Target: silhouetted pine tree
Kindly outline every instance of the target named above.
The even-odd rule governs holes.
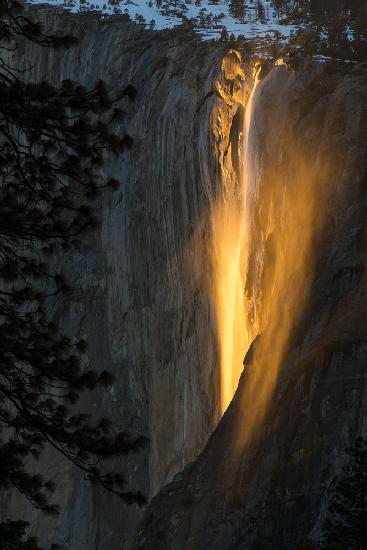
[[[229,37],[229,34],[227,28],[224,26],[223,25],[221,33],[220,38],[222,41],[228,41]]]
[[[343,469],[344,475],[337,483],[329,502],[328,513],[323,529],[322,539],[319,546],[323,550],[367,550],[367,441],[359,438],[353,447],[346,450],[348,457],[348,463]]]
[[[32,537],[26,537],[26,531],[29,525],[28,522],[20,521],[7,521],[0,524],[0,550],[41,550],[38,545],[36,540]],[[57,546],[53,545],[50,550],[57,550]]]
[[[317,550],[317,546],[315,542],[311,539],[308,537],[302,537],[297,541],[295,550]]]
[[[55,319],[51,319],[47,310],[47,297],[67,291],[67,283],[61,273],[51,271],[49,259],[57,248],[73,246],[86,230],[97,223],[90,203],[101,188],[118,186],[118,181],[100,182],[100,170],[104,163],[106,151],[118,154],[131,144],[131,137],[114,135],[110,125],[124,117],[116,103],[124,96],[134,100],[135,90],[130,85],[113,98],[101,81],[90,89],[65,80],[59,88],[47,82],[28,84],[7,59],[19,39],[31,40],[45,47],[66,47],[76,42],[70,36],[44,36],[41,26],[30,19],[19,4],[12,0],[0,0],[0,430],[0,488],[7,489],[14,487],[36,507],[47,513],[57,513],[57,507],[49,501],[49,495],[54,489],[54,483],[28,471],[28,457],[39,458],[46,445],[50,445],[84,472],[86,478],[118,494],[125,502],[142,504],[146,501],[141,494],[127,491],[125,477],[120,473],[101,471],[97,466],[103,459],[124,454],[139,449],[145,438],[122,432],[115,433],[107,419],[94,420],[74,407],[82,392],[111,382],[110,373],[81,368],[80,355],[87,347],[83,340],[72,341],[62,333]]]

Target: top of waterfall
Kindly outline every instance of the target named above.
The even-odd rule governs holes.
[[[367,54],[367,13],[365,0],[320,0],[316,3],[309,0],[48,0],[49,4],[60,5],[74,12],[96,10],[106,16],[118,13],[127,15],[138,24],[148,28],[159,30],[173,28],[184,23],[191,23],[203,39],[226,39],[233,34],[233,38],[241,36],[252,41],[256,40],[267,41],[271,47],[285,48],[290,42],[294,48],[306,48],[307,52],[346,59],[364,58]],[[45,0],[31,0],[37,4]]]

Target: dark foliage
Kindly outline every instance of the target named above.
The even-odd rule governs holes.
[[[29,524],[23,521],[7,521],[0,524],[0,550],[41,550],[38,546],[37,541],[31,537],[26,537],[26,531]],[[50,550],[57,550],[57,548],[54,544]]]
[[[311,539],[308,537],[302,537],[297,541],[295,550],[317,550],[317,546],[315,542]]]
[[[144,496],[125,490],[126,480],[121,473],[106,472],[106,468],[98,468],[104,459],[138,450],[144,442],[144,438],[124,433],[114,433],[108,420],[91,418],[79,411],[76,405],[82,392],[111,382],[110,373],[81,368],[81,355],[87,348],[83,340],[72,340],[63,334],[56,319],[50,318],[47,305],[51,297],[68,291],[68,285],[62,274],[50,269],[50,259],[58,249],[73,246],[84,232],[96,224],[92,206],[93,197],[105,187],[117,187],[118,181],[100,182],[106,151],[117,155],[132,144],[128,135],[116,136],[110,128],[124,116],[117,104],[122,97],[135,98],[135,90],[129,86],[113,97],[100,81],[91,90],[67,80],[58,88],[46,82],[30,83],[8,63],[9,55],[17,46],[17,40],[31,40],[45,47],[63,47],[75,43],[73,38],[45,36],[40,25],[29,18],[18,3],[11,0],[0,0],[0,397],[0,488],[5,489],[15,487],[36,507],[47,513],[57,513],[57,507],[48,500],[54,488],[53,483],[27,469],[28,457],[39,458],[46,445],[50,445],[84,472],[86,478],[118,494],[125,502],[143,504]]]
[[[286,47],[285,52],[298,51],[310,55],[318,54],[343,59],[354,60],[363,62],[366,58],[367,48],[366,32],[367,18],[366,4],[365,0],[295,0],[291,2],[287,0],[271,0],[278,16],[283,16],[282,23],[289,24],[302,25],[303,29],[298,30],[290,41],[290,45]]]
[[[346,449],[348,462],[344,469],[344,476],[336,482],[335,488],[329,502],[328,513],[323,529],[323,534],[320,546],[321,550],[367,550],[367,440],[359,438],[353,448]]]

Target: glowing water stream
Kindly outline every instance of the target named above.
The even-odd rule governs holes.
[[[230,170],[224,175],[226,179],[222,194],[209,211],[209,239],[207,221],[198,229],[195,255],[203,258],[207,274],[206,287],[214,310],[220,366],[220,411],[224,413],[235,394],[243,368],[243,360],[252,341],[259,335],[246,362],[244,383],[237,401],[246,413],[246,421],[238,417],[238,444],[242,447],[249,444],[261,426],[271,403],[288,350],[293,331],[299,323],[308,298],[313,278],[318,239],[322,236],[326,220],[327,206],[331,190],[330,159],[318,154],[290,133],[288,121],[284,117],[282,98],[274,102],[273,119],[277,124],[261,130],[268,132],[267,139],[273,142],[274,148],[262,155],[259,168],[254,115],[256,105],[262,110],[266,91],[281,84],[286,85],[293,77],[286,67],[276,66],[262,82],[263,96],[259,96],[259,75],[255,73],[254,84],[246,105],[243,129],[243,177],[239,186]],[[263,116],[258,123],[264,125],[268,120]],[[245,278],[250,275],[247,287],[245,296]]]
[[[221,408],[222,413],[226,410],[236,390],[243,367],[242,361],[249,345],[249,333],[246,324],[246,303],[244,293],[244,276],[246,272],[246,263],[248,244],[248,214],[247,199],[252,180],[251,157],[251,133],[256,90],[258,83],[258,74],[256,74],[253,88],[246,106],[243,134],[244,154],[244,174],[240,189],[230,189],[222,200],[215,205],[211,214],[212,240],[211,260],[213,273],[213,298],[217,327],[217,333],[220,357],[220,374]]]

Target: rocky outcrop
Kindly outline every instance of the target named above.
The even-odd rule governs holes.
[[[367,398],[366,377],[367,330],[366,320],[367,296],[365,207],[366,203],[367,65],[345,66],[334,64],[307,63],[296,71],[281,67],[273,69],[260,85],[257,95],[255,117],[257,146],[256,173],[252,211],[252,247],[246,289],[249,299],[258,304],[249,322],[255,322],[261,335],[250,350],[235,398],[197,461],[187,467],[151,501],[135,538],[134,549],[166,550],[294,550],[300,537],[307,535],[317,539],[324,514],[331,481],[345,461],[343,450],[361,434],[366,435]],[[277,340],[287,321],[291,309],[292,323],[276,373],[274,363],[277,359]],[[266,407],[258,409],[270,372],[273,384]],[[296,268],[306,239],[309,244],[300,267]],[[303,294],[307,285],[307,290],[297,310],[295,297]],[[308,235],[308,227],[318,228]],[[262,420],[254,424],[255,414]]]
[[[118,192],[101,194],[96,208],[100,223],[97,231],[84,240],[79,250],[61,254],[55,260],[65,273],[73,289],[64,300],[52,305],[54,313],[61,318],[65,330],[72,335],[82,335],[89,341],[88,360],[93,368],[110,370],[116,377],[112,389],[85,397],[83,406],[93,413],[109,415],[116,428],[144,434],[150,439],[147,449],[126,461],[116,461],[111,465],[128,473],[128,486],[150,496],[154,494],[201,451],[219,419],[219,376],[214,323],[208,297],[203,291],[204,274],[200,268],[193,272],[191,239],[203,213],[223,188],[224,168],[229,182],[238,178],[228,151],[230,137],[238,140],[238,128],[230,131],[233,119],[243,98],[243,87],[246,77],[238,55],[216,44],[202,43],[191,32],[179,31],[163,33],[144,32],[121,17],[104,20],[90,14],[72,15],[56,9],[40,7],[32,9],[48,31],[73,34],[80,38],[79,46],[63,51],[53,51],[26,42],[14,53],[13,64],[28,69],[27,78],[37,81],[47,79],[56,83],[69,78],[90,87],[101,78],[113,91],[132,83],[138,91],[136,102],[123,104],[126,115],[123,129],[134,138],[133,147],[125,155],[107,161],[104,177],[114,176],[122,182]],[[3,505],[4,516],[31,520],[33,533],[39,535],[41,544],[58,543],[64,550],[127,548],[141,512],[133,507],[126,508],[118,498],[91,487],[73,467],[49,452],[36,467],[53,475],[58,487],[54,500],[60,504],[61,514],[56,518],[46,518],[34,511],[15,493]]]

